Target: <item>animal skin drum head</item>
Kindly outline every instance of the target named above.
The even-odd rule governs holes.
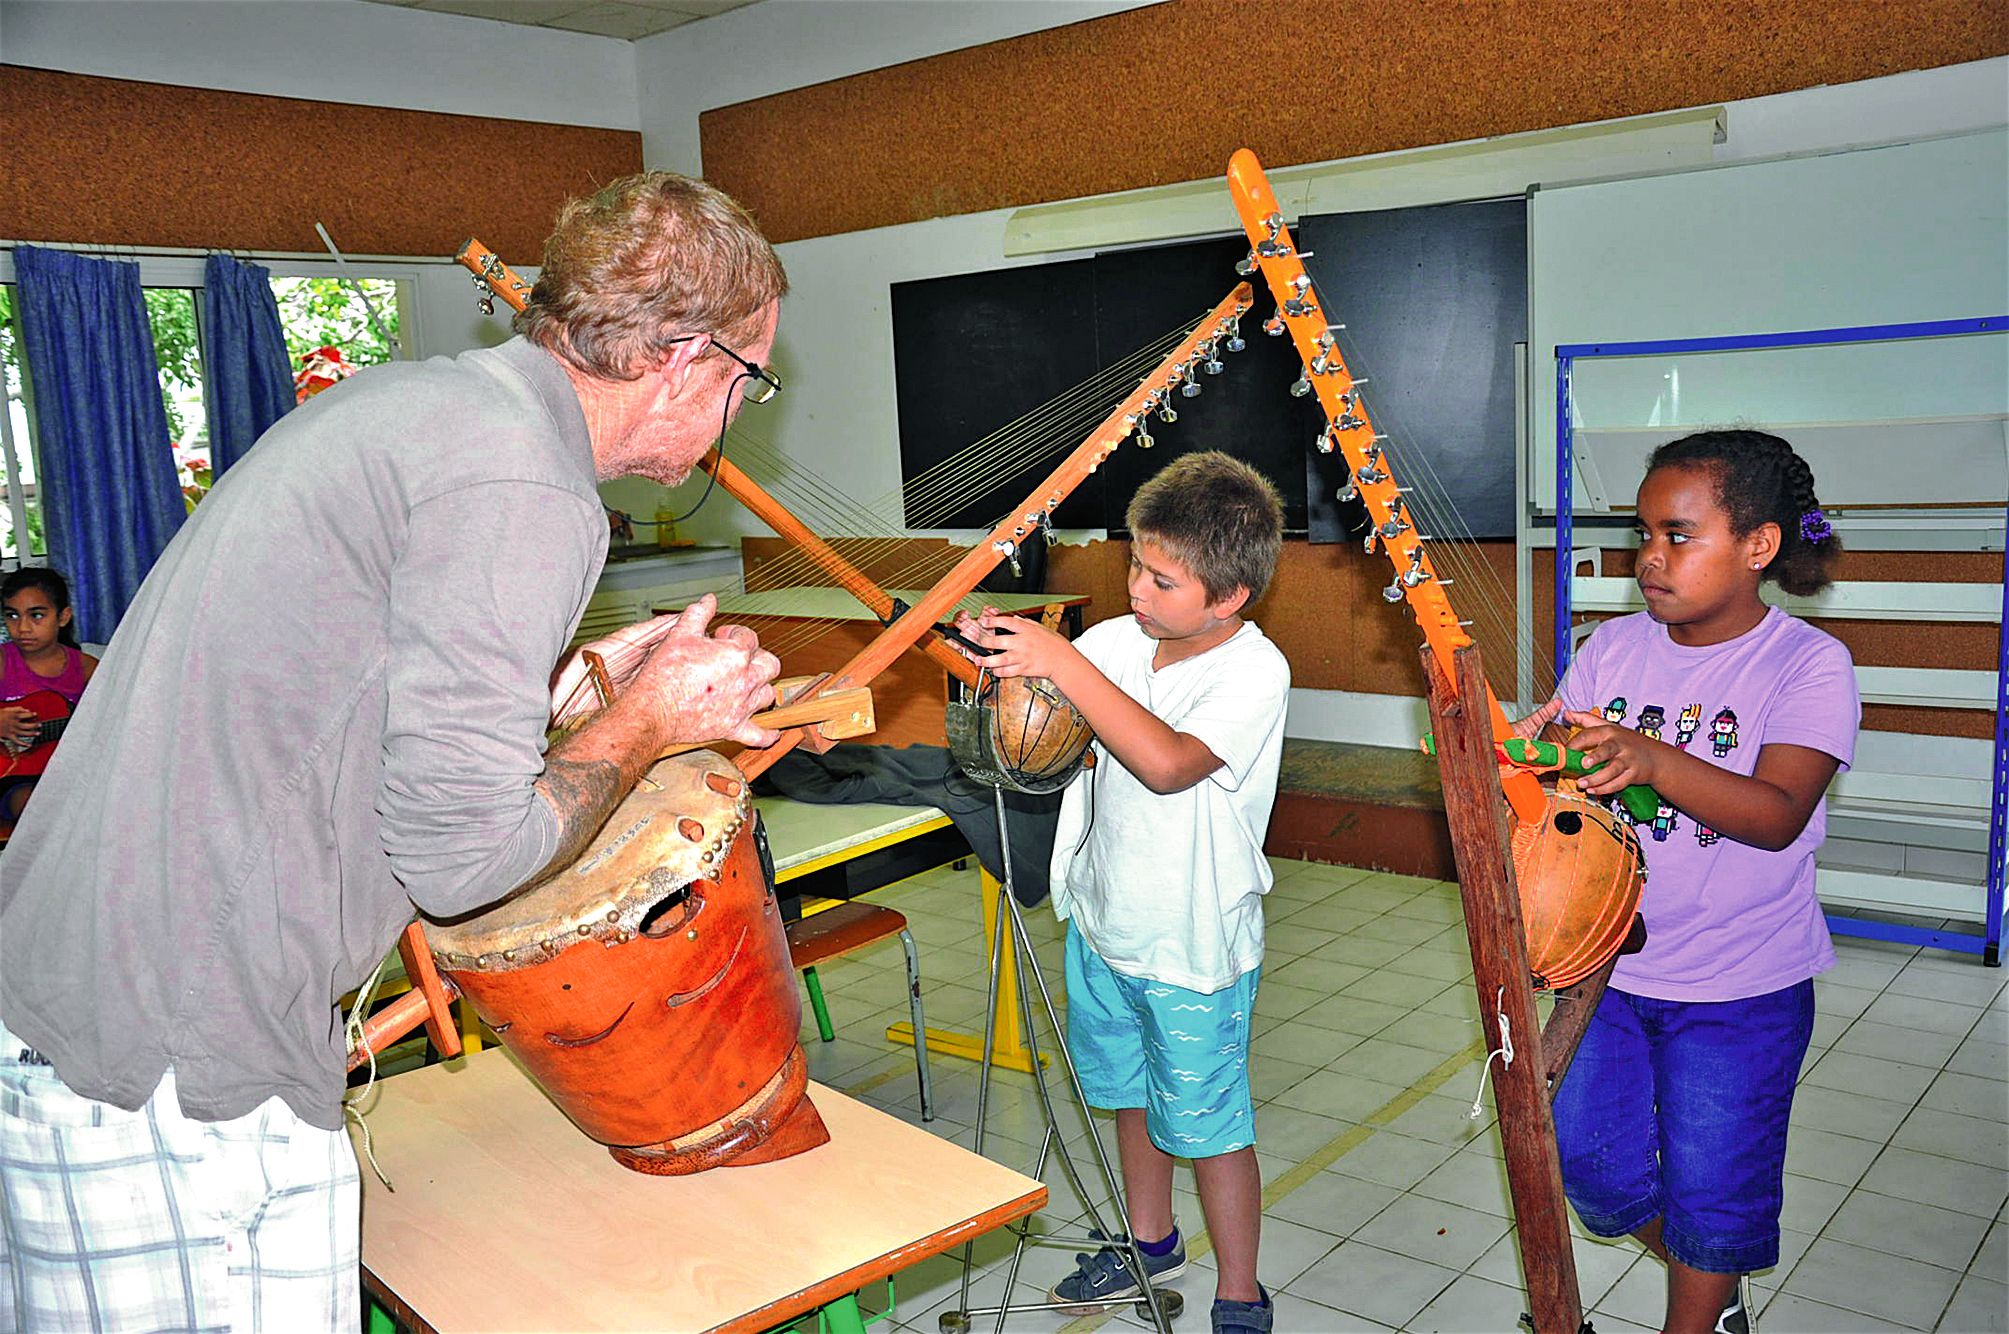
[[[502,969],[526,965],[582,938],[615,945],[640,933],[646,920],[677,889],[713,874],[751,812],[751,790],[736,768],[713,752],[696,752],[659,762],[613,814],[576,863],[542,885],[486,911],[450,924],[428,925],[427,936],[442,967]]]

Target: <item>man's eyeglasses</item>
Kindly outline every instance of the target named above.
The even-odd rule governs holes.
[[[781,381],[775,372],[750,360],[713,338],[712,347],[746,368],[744,378],[752,380],[744,392],[744,399],[749,403],[760,404],[771,400],[781,388]]]
[[[752,383],[744,394],[745,401],[757,404],[770,401],[781,389],[781,380],[776,372],[746,358],[714,338],[710,341],[712,348],[723,353],[744,368],[744,374],[738,379],[750,379]],[[692,334],[666,340],[671,343],[689,341],[701,335]]]

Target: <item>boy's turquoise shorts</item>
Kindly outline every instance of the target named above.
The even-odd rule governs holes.
[[[1248,1069],[1253,1006],[1261,969],[1251,969],[1226,988],[1210,994],[1117,973],[1085,942],[1070,920],[1066,933],[1067,1044],[1089,1104],[1106,1109],[1144,1108],[1150,1139],[1164,1152],[1182,1158],[1206,1158],[1252,1146],[1256,1137]]]

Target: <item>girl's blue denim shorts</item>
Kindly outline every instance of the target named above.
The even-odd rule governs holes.
[[[1659,1216],[1669,1254],[1692,1269],[1721,1273],[1748,1273],[1777,1265],[1789,1112],[1813,1026],[1813,988],[1811,979],[1765,995],[1727,1002],[1664,1001],[1608,988],[1553,1104],[1566,1195],[1587,1229],[1604,1238],[1630,1234]]]

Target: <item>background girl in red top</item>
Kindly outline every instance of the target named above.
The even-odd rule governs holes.
[[[36,742],[42,718],[39,714],[14,702],[41,691],[54,692],[74,707],[96,667],[98,659],[81,651],[75,638],[68,586],[63,577],[51,568],[22,568],[0,581],[0,604],[8,637],[0,646],[0,837],[4,837],[25,804],[35,778],[8,777],[8,763]]]

